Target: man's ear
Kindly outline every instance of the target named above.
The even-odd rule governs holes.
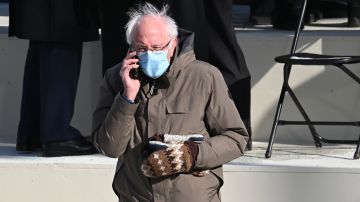
[[[178,38],[177,37],[175,38],[174,39],[172,43],[174,43],[175,48],[176,47],[178,43]]]
[[[174,55],[176,46],[177,46],[178,42],[178,38],[174,38],[171,42],[170,55],[169,56],[170,58]]]

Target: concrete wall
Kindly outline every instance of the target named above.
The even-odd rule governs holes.
[[[252,119],[254,140],[267,141],[269,136],[282,81],[282,65],[274,62],[274,57],[289,52],[292,38],[291,32],[263,30],[244,30],[237,31],[237,39],[245,55],[252,77]],[[330,68],[294,67],[292,73],[291,82],[308,112],[313,119],[337,120],[342,121],[360,119],[360,86],[336,68]],[[27,41],[14,38],[9,38],[4,34],[0,34],[0,139],[11,142],[15,141],[19,115],[22,85],[22,79],[27,46]],[[98,87],[101,77],[101,42],[84,43],[83,62],[76,103],[73,125],[81,130],[84,135],[89,135],[91,126],[91,115],[96,103],[98,92]],[[304,33],[304,37],[299,46],[301,50],[330,54],[341,54],[360,55],[360,30],[350,31],[309,31]],[[307,128],[302,126],[279,127],[277,142],[307,144],[313,141]],[[360,131],[355,127],[319,127],[319,132],[328,137],[335,137],[356,138]],[[289,98],[285,103],[283,110],[283,117],[300,120],[302,119],[299,113]],[[352,65],[351,69],[360,76],[360,65]]]

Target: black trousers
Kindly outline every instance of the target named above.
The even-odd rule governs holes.
[[[18,128],[17,143],[32,144],[45,143],[55,141],[63,141],[81,137],[80,132],[70,125],[74,110],[74,106],[80,70],[82,53],[82,42],[67,43],[45,42],[34,41],[30,40],[26,61],[24,74],[23,85],[20,120]]]

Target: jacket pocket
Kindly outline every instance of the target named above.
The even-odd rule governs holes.
[[[171,100],[171,102],[165,103],[166,107],[166,114],[164,120],[162,120],[162,124],[167,132],[177,134],[182,134],[186,135],[191,134],[204,134],[205,127],[203,121],[204,113],[199,103],[191,102],[191,97],[181,97],[176,100]]]
[[[169,114],[184,114],[188,113],[189,110],[187,105],[185,105],[183,101],[180,99],[172,102],[170,102],[166,103],[166,113]]]
[[[220,184],[216,176],[212,172],[211,174],[201,177],[197,177],[190,174],[179,174],[172,182],[175,184],[172,184],[170,193],[172,201],[185,201],[208,202],[216,202],[220,201],[220,198],[218,190],[220,189]]]

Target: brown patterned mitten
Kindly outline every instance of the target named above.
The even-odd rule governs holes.
[[[199,150],[198,151],[198,146],[195,142],[191,141],[185,141],[185,142],[173,144],[170,144],[168,148],[155,151],[148,156],[143,162],[141,168],[145,176],[153,178],[172,175],[178,173],[186,173],[190,172],[193,168],[196,162],[196,158],[198,154]]]

